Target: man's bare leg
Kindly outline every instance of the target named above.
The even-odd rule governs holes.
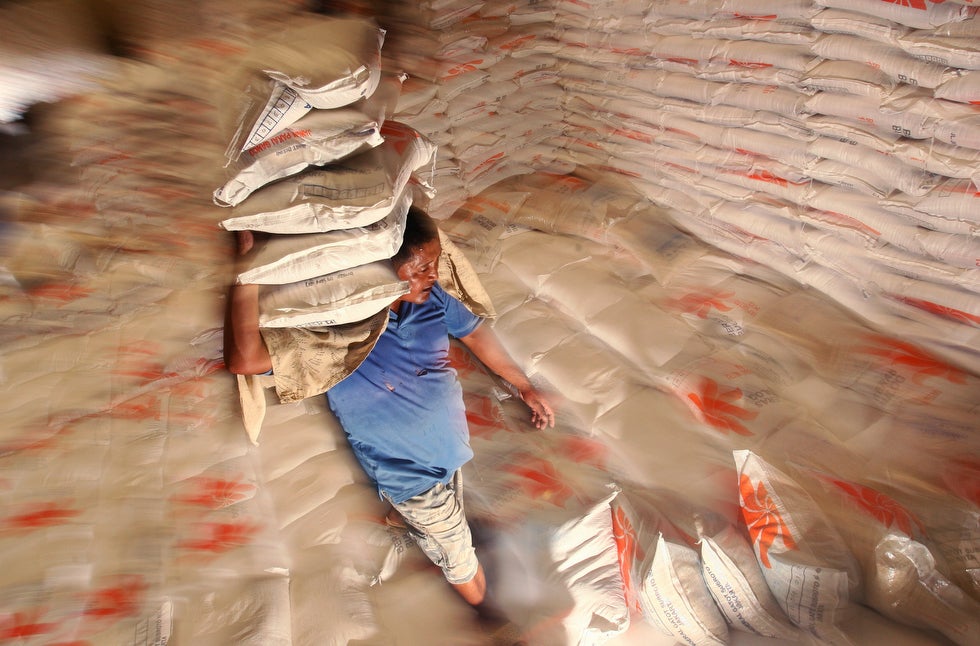
[[[456,591],[464,600],[475,608],[480,611],[486,596],[486,580],[484,571],[481,563],[478,567],[476,575],[469,581],[461,584],[451,584]]]

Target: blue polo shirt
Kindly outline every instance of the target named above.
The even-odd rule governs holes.
[[[390,312],[388,325],[370,354],[355,371],[326,392],[330,407],[340,420],[357,459],[380,491],[396,502],[402,502],[450,480],[454,472],[472,457],[461,387],[448,359],[449,335],[459,338],[472,333],[483,320],[470,312],[460,301],[446,293],[437,282],[425,304],[402,302],[399,313]]]

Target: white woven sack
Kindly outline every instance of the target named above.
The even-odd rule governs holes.
[[[373,262],[311,279],[285,285],[263,286],[259,291],[259,327],[319,327],[352,323],[366,319],[388,306],[398,297],[408,292],[408,284],[398,278],[390,262],[386,260]]]
[[[980,70],[980,47],[977,43],[977,34],[973,33],[967,34],[962,37],[924,34],[920,32],[914,32],[899,39],[899,46],[913,56],[952,67],[969,70]],[[980,22],[975,19],[961,24],[967,25]]]
[[[229,167],[228,181],[213,193],[214,202],[220,206],[235,206],[247,198],[252,192],[273,181],[298,173],[309,166],[334,162],[381,144],[383,140],[380,131],[384,116],[380,111],[373,116],[359,109],[343,108],[334,110],[319,110],[309,114],[278,134],[243,152],[240,158]]]
[[[411,203],[411,195],[406,192],[397,206],[386,218],[368,227],[322,233],[290,235],[274,235],[257,246],[252,255],[247,269],[240,273],[236,281],[241,284],[287,284],[310,279],[364,264],[392,257],[400,247],[407,213]]]
[[[884,72],[860,62],[844,60],[824,60],[811,68],[800,78],[799,86],[807,92],[819,92],[840,93],[873,97],[880,100],[893,91],[897,84]]]
[[[838,624],[850,617],[852,610],[852,595],[859,590],[860,580],[858,565],[839,534],[808,494],[794,481],[751,451],[735,450],[733,454],[739,477],[739,501],[755,552],[767,583],[783,610],[794,624],[821,639],[833,640],[842,637]]]
[[[661,629],[690,646],[720,646],[726,644],[729,636],[727,623],[710,594],[702,577],[697,552],[688,546],[666,541],[661,533],[658,539],[655,552],[649,570],[645,573],[640,594],[640,599],[645,617],[655,618]]]
[[[880,204],[886,209],[915,218],[918,213],[955,222],[967,223],[975,230],[980,224],[980,193],[976,184],[972,180],[951,178],[945,180],[922,196],[913,196],[902,194],[893,195],[881,200]]]
[[[250,55],[255,68],[296,91],[301,98],[315,108],[328,109],[343,107],[372,94],[380,79],[380,54],[385,32],[372,21],[359,18],[325,18],[310,15],[302,20],[296,20],[280,33],[267,35]]]
[[[556,563],[556,575],[567,588],[574,601],[574,609],[564,621],[568,642],[589,646],[597,646],[628,629],[630,619],[623,593],[623,581],[619,566],[610,503],[615,494],[598,502],[579,517],[566,522],[556,529],[550,537],[549,551]]]
[[[380,146],[337,163],[310,169],[260,189],[233,209],[234,217],[221,221],[221,226],[227,230],[249,229],[282,234],[312,233],[367,226],[387,216],[395,206],[414,172],[432,162],[437,148],[417,132],[407,126],[388,121],[381,130],[385,140]]]
[[[955,74],[948,67],[916,58],[907,53],[896,45],[877,43],[866,38],[842,34],[829,34],[818,39],[812,47],[814,53],[826,59],[855,62],[864,66],[865,74],[871,74],[873,70],[879,70],[895,81],[927,88],[934,88]]]
[[[770,591],[749,543],[734,527],[728,526],[713,536],[702,536],[700,541],[702,573],[709,592],[733,629],[750,632],[767,637],[781,639],[798,639],[799,631],[789,621]]]
[[[944,82],[935,89],[934,96],[941,99],[976,105],[980,104],[980,70],[969,70],[962,73]]]
[[[897,44],[898,38],[907,34],[911,28],[896,24],[892,21],[846,10],[830,8],[824,8],[811,18],[810,23],[813,29],[826,33],[847,34],[882,43],[891,44]]]
[[[816,0],[815,5],[848,10],[890,20],[903,25],[917,29],[926,29],[964,20],[970,16],[970,8],[964,5],[948,2],[944,3],[928,2],[921,0],[914,2],[883,2],[879,0]]]
[[[303,17],[295,16],[284,24],[277,33],[265,33],[247,54],[228,84],[229,96],[223,101],[229,108],[223,114],[231,134],[225,156],[232,162],[245,150],[258,144],[293,124],[313,109],[333,109],[347,106],[374,93],[381,79],[380,52],[384,31],[371,21],[362,19],[337,19],[308,15]]]

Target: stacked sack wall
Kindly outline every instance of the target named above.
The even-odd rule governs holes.
[[[393,34],[386,53],[390,67],[411,75],[399,116],[441,145],[432,212],[446,218],[468,197],[511,175],[585,165],[627,176],[653,202],[666,208],[678,224],[713,245],[775,268],[798,282],[824,292],[875,325],[887,327],[901,319],[905,335],[962,366],[975,370],[978,317],[977,164],[980,159],[980,115],[976,109],[980,20],[969,3],[794,2],[766,8],[755,2],[517,2],[506,5],[462,0],[451,3],[420,3],[417,9],[384,2],[381,11]]]

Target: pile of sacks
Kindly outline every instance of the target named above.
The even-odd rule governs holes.
[[[241,266],[236,282],[260,284],[260,328],[315,328],[359,322],[378,313],[407,291],[407,284],[399,280],[388,261],[398,250],[415,187],[428,191],[425,180],[412,181],[413,173],[434,161],[435,146],[409,126],[388,120],[394,110],[404,76],[381,74],[380,55],[385,32],[369,19],[304,16],[291,20],[279,34],[265,40],[244,58],[231,103],[239,108],[224,124],[228,135],[226,182],[214,191],[213,201],[231,212],[220,224],[225,230],[262,232]]]
[[[974,107],[980,96],[980,63],[977,47],[980,14],[964,0],[942,3],[823,0],[780,4],[778,11],[751,0],[708,2],[545,0],[498,4],[475,0],[425,1],[382,8],[391,34],[385,54],[393,66],[412,74],[396,115],[441,145],[435,181],[439,194],[430,212],[443,218],[498,181],[539,170],[557,172],[574,165],[600,168],[626,177],[658,205],[672,210],[681,227],[715,246],[763,264],[828,295],[883,330],[912,321],[907,337],[965,368],[976,370],[977,321],[977,163],[980,158],[980,119]]]
[[[606,526],[590,525],[594,558],[569,560],[558,569],[574,576],[565,597],[577,601],[564,626],[632,639],[647,624],[686,644],[740,643],[739,634],[750,633],[789,642],[847,644],[890,643],[921,628],[921,643],[975,643],[979,633],[975,406],[978,378],[903,338],[904,328],[878,331],[815,291],[803,289],[772,268],[716,250],[673,224],[670,212],[647,201],[625,178],[582,166],[569,174],[538,173],[509,178],[472,197],[442,227],[471,258],[497,307],[494,331],[532,380],[561,395],[557,433],[538,435],[550,447],[521,455],[513,448],[523,442],[493,431],[497,418],[491,394],[461,368],[476,455],[470,489],[480,489],[468,510],[531,528],[535,517],[495,491],[514,491],[515,474],[539,485],[519,502],[537,497],[563,509],[602,499],[582,473],[594,463],[620,491],[603,505],[613,516],[592,507],[578,518],[602,519]],[[611,548],[618,552],[620,588],[605,559]],[[504,446],[515,453],[485,465]],[[572,439],[575,465],[563,462]],[[509,600],[527,592],[505,589]],[[534,556],[517,562],[549,563]]]

